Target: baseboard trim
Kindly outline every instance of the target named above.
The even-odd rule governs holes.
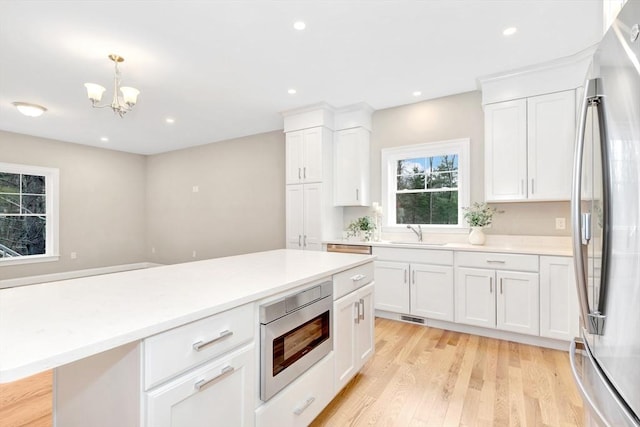
[[[119,265],[86,269],[32,276],[0,280],[0,289],[16,287],[63,280],[113,273],[148,268],[162,265],[149,262],[143,262],[141,263],[136,263]]]
[[[520,334],[508,331],[495,330],[445,321],[424,318],[424,323],[414,322],[403,319],[401,314],[379,310],[374,310],[377,317],[430,327],[481,336],[515,342],[523,344],[531,345],[569,352],[570,342],[561,340],[537,336]]]

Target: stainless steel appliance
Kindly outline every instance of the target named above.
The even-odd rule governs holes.
[[[571,363],[575,379],[582,394],[587,414],[585,424],[603,426],[640,426],[640,38],[640,0],[630,0],[624,7],[596,50],[586,83],[576,146],[571,210],[574,256],[581,315],[581,339],[574,340],[571,347]]]
[[[260,306],[261,358],[261,378],[260,399],[266,401],[321,359],[333,349],[332,326],[333,282],[329,280],[313,285],[306,289],[268,304]]]

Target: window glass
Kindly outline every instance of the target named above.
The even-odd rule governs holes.
[[[0,261],[13,261],[36,255],[55,255],[57,246],[55,239],[57,220],[53,206],[57,206],[53,199],[54,189],[57,185],[58,171],[54,169],[0,163]]]
[[[383,150],[383,200],[387,199],[387,225],[398,225],[415,224],[441,226],[460,225],[462,216],[460,207],[468,204],[468,167],[468,140],[456,140],[448,142],[424,144]]]

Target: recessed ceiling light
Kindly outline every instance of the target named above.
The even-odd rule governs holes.
[[[306,23],[302,21],[296,21],[293,25],[294,29],[301,31],[305,29],[306,27]]]
[[[165,121],[167,124],[171,124],[175,123],[175,119],[170,117],[167,117],[165,120]]]
[[[45,107],[35,104],[28,103],[24,102],[13,102],[12,105],[14,105],[18,110],[20,112],[24,115],[31,117],[37,117],[43,114],[47,110]]]
[[[288,94],[293,95],[297,93],[296,89],[290,88],[292,89],[288,89]]]
[[[109,138],[107,137],[102,137],[101,136],[100,141],[104,142],[108,142],[109,140]]]
[[[515,27],[508,27],[503,31],[503,35],[506,36],[510,36],[516,33],[517,32],[517,28]]]
[[[422,95],[422,92],[420,91],[415,91],[412,93],[414,97],[417,97]]]

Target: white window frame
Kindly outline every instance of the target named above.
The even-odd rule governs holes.
[[[27,255],[18,257],[4,258],[0,258],[0,266],[56,261],[59,259],[59,169],[44,167],[0,162],[0,171],[8,173],[45,176],[46,208],[46,253],[37,255]]]
[[[419,224],[427,229],[442,231],[446,229],[467,229],[464,220],[462,207],[469,206],[470,200],[470,138],[465,138],[433,142],[383,149],[381,151],[381,199],[383,206],[384,223],[385,227],[398,229],[405,228],[405,225],[396,224],[396,200],[395,196],[397,161],[410,158],[431,157],[452,154],[458,155],[458,224]]]

